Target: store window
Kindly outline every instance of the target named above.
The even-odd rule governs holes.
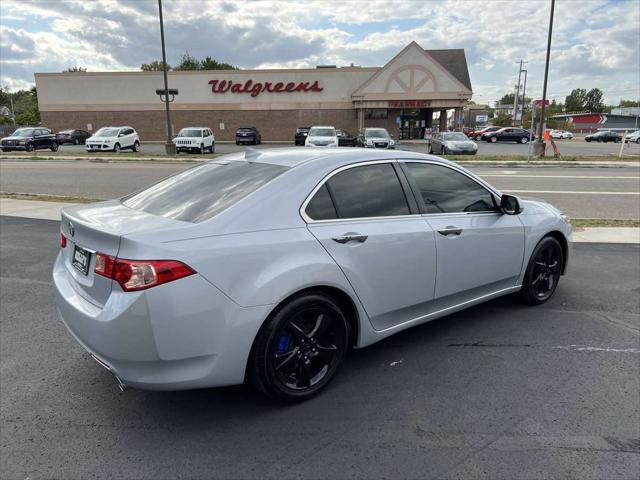
[[[387,110],[388,109],[384,109],[378,108],[380,109],[366,109],[365,112],[365,118],[370,119],[386,119],[388,115]]]

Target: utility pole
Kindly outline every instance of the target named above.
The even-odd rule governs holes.
[[[551,5],[549,21],[548,35],[548,39],[546,55],[545,69],[543,87],[543,93],[540,118],[538,129],[538,134],[534,148],[534,156],[544,156],[545,145],[543,137],[544,136],[545,116],[545,108],[549,65],[553,23],[554,14],[555,0],[551,0]]]
[[[13,93],[9,93],[10,102],[11,110],[12,122],[14,127],[16,126],[15,115],[14,105],[13,98]]]
[[[516,86],[516,90],[514,100],[514,106],[513,125],[517,125],[518,114],[519,96],[520,89],[521,77],[523,71],[523,64],[529,63],[527,62],[521,59],[519,63],[520,64],[519,69],[518,81]],[[521,119],[522,121],[522,116]]]
[[[165,146],[165,150],[167,154],[176,154],[176,148],[172,141],[172,128],[170,112],[167,67],[165,45],[163,21],[162,0],[158,0],[159,11],[160,29],[161,37],[162,55],[164,83],[167,131],[167,138]]]
[[[521,124],[523,120],[526,108],[526,93],[527,73],[527,69],[523,70],[524,74],[524,82],[522,100],[522,107]]]

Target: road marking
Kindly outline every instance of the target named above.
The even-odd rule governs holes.
[[[640,176],[590,176],[586,175],[582,176],[578,175],[573,176],[557,175],[534,175],[500,174],[479,174],[480,177],[505,177],[528,178],[555,178],[578,179],[633,179],[635,180],[640,179]]]
[[[566,346],[555,346],[551,348],[558,349],[574,351],[602,352],[625,353],[640,353],[640,348],[611,348],[597,347],[578,345],[570,345]]]
[[[568,191],[546,190],[501,190],[504,192],[527,193],[535,193],[558,194],[567,194],[590,195],[588,194],[597,195],[640,195],[640,192],[612,192],[590,191]]]

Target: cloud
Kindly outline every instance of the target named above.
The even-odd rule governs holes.
[[[441,1],[409,0],[323,0],[322,9],[311,7],[308,0],[266,0],[249,2],[237,0],[163,0],[168,62],[176,64],[185,51],[199,58],[207,56],[245,68],[312,67],[319,64],[378,66],[385,63],[410,41],[415,40],[425,48],[465,48],[477,102],[490,103],[513,89],[517,76],[517,60],[527,60],[528,90],[535,96],[540,95],[546,50],[548,3],[494,0],[487,2],[445,0]],[[57,71],[76,65],[93,70],[137,70],[141,64],[160,58],[157,0],[106,0],[88,2],[84,0],[3,0],[0,15],[0,84],[14,88],[32,85],[34,72]],[[557,2],[551,65],[549,76],[549,92],[563,98],[574,87],[602,87],[607,101],[637,96],[639,71],[640,5],[636,2],[589,0],[578,2]]]

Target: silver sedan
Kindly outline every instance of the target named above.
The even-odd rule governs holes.
[[[430,140],[428,150],[430,154],[438,153],[443,155],[447,155],[451,154],[456,155],[465,155],[463,154],[475,155],[478,149],[477,144],[471,140],[464,134],[460,132],[444,132],[434,134]]]
[[[458,165],[433,156],[401,151],[321,148],[315,149],[275,149],[231,154],[198,166],[121,199],[63,209],[59,252],[53,271],[61,319],[80,344],[118,379],[120,386],[159,390],[187,389],[240,384],[248,380],[272,398],[287,401],[305,400],[322,390],[337,373],[348,349],[366,347],[397,332],[502,295],[517,294],[529,305],[542,304],[552,296],[570,258],[570,224],[562,213],[547,203],[505,195]]]

